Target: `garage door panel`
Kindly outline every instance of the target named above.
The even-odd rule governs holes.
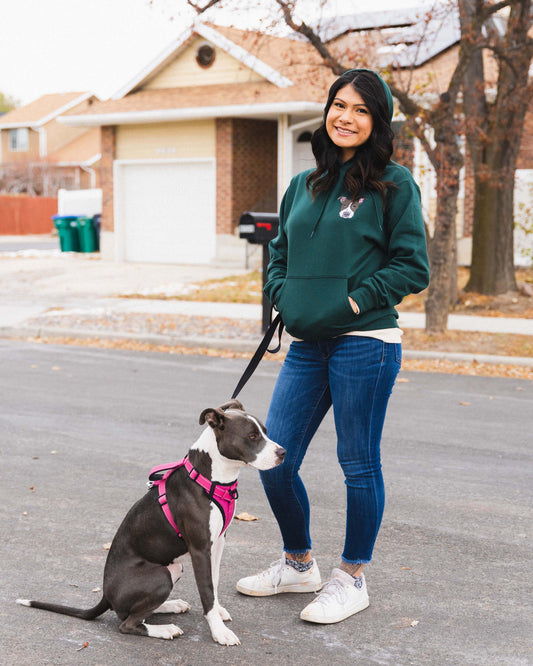
[[[124,245],[125,260],[160,263],[206,263],[215,257],[215,169],[213,161],[193,161],[189,162],[161,162],[122,164],[119,171]]]

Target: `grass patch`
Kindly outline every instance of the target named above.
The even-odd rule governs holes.
[[[189,301],[255,304],[262,304],[262,275],[260,271],[254,271],[246,274],[229,276],[225,278],[208,280],[194,284],[188,293],[173,295],[153,293],[149,294],[129,293],[121,296],[121,298]]]

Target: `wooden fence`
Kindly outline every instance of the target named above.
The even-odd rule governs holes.
[[[22,195],[0,195],[0,235],[22,235],[51,233],[54,229],[54,224],[51,218],[58,210],[57,197],[42,197]]]

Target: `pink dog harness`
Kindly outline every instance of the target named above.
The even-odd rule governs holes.
[[[190,478],[203,488],[212,502],[218,507],[222,514],[223,520],[223,526],[221,534],[227,529],[233,517],[235,510],[235,502],[238,497],[237,480],[231,484],[224,484],[213,482],[201,475],[195,467],[190,463],[189,459],[186,457],[182,460],[169,464],[155,467],[150,471],[148,484],[149,488],[156,486],[159,492],[158,500],[167,519],[179,537],[182,537],[169,508],[166,497],[166,480],[178,468],[184,466]]]

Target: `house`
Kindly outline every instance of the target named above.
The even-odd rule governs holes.
[[[56,121],[59,116],[70,111],[85,113],[97,99],[92,93],[73,93],[47,94],[30,103],[5,113],[0,119],[0,188],[6,192],[25,192],[50,196],[55,196],[59,188],[72,189],[96,187],[97,183],[97,165],[100,158],[100,132],[97,128],[69,127]]]
[[[110,100],[96,103],[84,114],[70,112],[60,119],[68,126],[101,127],[102,135],[101,186],[103,190],[101,245],[103,255],[126,261],[179,262],[206,262],[244,255],[244,244],[236,235],[238,220],[244,210],[276,211],[282,190],[292,174],[312,164],[309,146],[310,132],[318,125],[323,108],[324,90],[333,77],[322,65],[321,60],[304,42],[197,23],[182,35]]]
[[[68,127],[100,128],[102,152],[99,174],[103,197],[101,244],[103,256],[117,260],[174,263],[203,263],[245,256],[237,231],[239,217],[244,210],[276,211],[282,195],[292,175],[314,164],[310,148],[311,133],[320,125],[326,92],[334,77],[313,48],[303,40],[196,22],[109,100],[94,103],[84,111],[71,110],[59,119]],[[358,26],[352,18],[329,25],[328,44],[350,61],[361,63],[361,51],[385,59],[408,57],[414,32],[419,28],[420,12],[411,11],[368,13]],[[445,22],[446,32],[437,34],[426,51],[416,54],[418,59],[413,82],[429,96],[445,89],[457,58],[456,26]],[[424,206],[429,217],[435,206],[431,169],[420,147],[415,144],[413,168],[422,184]],[[458,227],[461,238],[471,236],[471,213],[467,209],[463,188]],[[402,117],[396,114],[395,121],[401,125]]]

